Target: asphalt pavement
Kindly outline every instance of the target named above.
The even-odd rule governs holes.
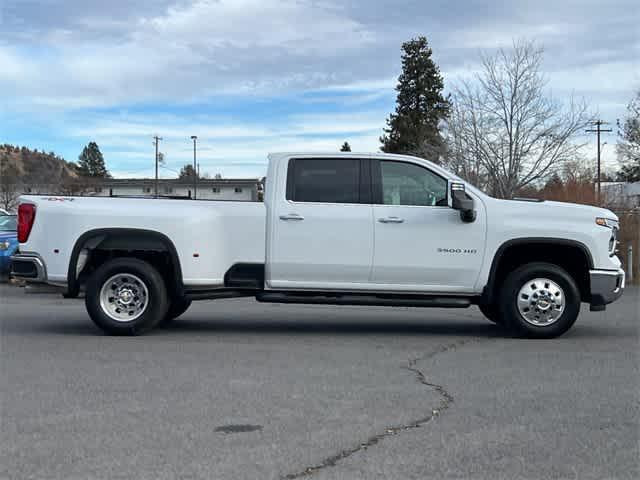
[[[276,305],[240,299],[199,302],[170,326],[140,337],[111,337],[101,334],[88,319],[82,300],[64,300],[60,296],[27,294],[20,288],[0,284],[0,479],[295,479],[640,479],[640,289],[630,287],[620,301],[604,312],[590,313],[586,305],[572,331],[554,341],[513,339],[485,319],[475,307],[461,310]]]

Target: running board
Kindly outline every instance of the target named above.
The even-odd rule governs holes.
[[[253,296],[253,292],[249,291],[242,291],[218,288],[216,289],[205,289],[197,290],[199,289],[185,291],[185,298],[191,300],[197,301],[198,300],[206,300],[225,299],[242,297]]]
[[[373,295],[349,294],[304,293],[261,292],[256,295],[256,300],[267,303],[312,304],[341,305],[378,306],[415,307],[458,308],[467,308],[472,304],[471,299],[464,297],[449,297],[394,295],[377,296]]]

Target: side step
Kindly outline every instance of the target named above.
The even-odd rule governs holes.
[[[185,298],[196,301],[197,300],[206,300],[225,299],[242,297],[253,296],[253,291],[232,290],[234,289],[216,288],[218,289],[203,289],[187,290],[184,292]]]
[[[471,299],[464,297],[450,297],[395,295],[334,294],[326,293],[303,293],[261,292],[256,295],[256,299],[261,302],[270,303],[311,304],[342,305],[383,306],[422,307],[453,308],[467,308],[472,304]]]

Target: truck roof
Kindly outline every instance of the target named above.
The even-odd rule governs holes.
[[[268,155],[268,160],[279,160],[284,158],[297,157],[330,158],[334,159],[343,157],[346,158],[351,158],[355,157],[359,158],[368,157],[377,159],[400,160],[414,161],[418,159],[422,162],[426,162],[433,170],[447,177],[459,178],[459,177],[441,166],[433,162],[420,157],[408,155],[396,154],[377,152],[308,152],[275,152]]]
[[[413,156],[407,155],[378,152],[344,152],[320,151],[316,152],[308,151],[294,151],[292,152],[273,152],[268,154],[269,158],[295,157],[296,156],[308,156],[334,158],[338,158],[343,157],[347,158],[354,157],[364,157],[362,156],[379,158],[400,159],[418,158]],[[421,159],[427,161],[429,160],[423,159]]]

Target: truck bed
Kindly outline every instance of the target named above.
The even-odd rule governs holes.
[[[265,263],[265,234],[266,212],[264,204],[260,202],[127,198],[36,196],[24,196],[21,200],[36,204],[37,218],[28,242],[20,246],[22,252],[55,252],[50,256],[47,266],[48,281],[66,283],[68,266],[72,251],[82,234],[93,230],[122,229],[151,230],[166,236],[173,244],[178,254],[185,286],[214,286],[223,284],[225,272],[235,263]]]

